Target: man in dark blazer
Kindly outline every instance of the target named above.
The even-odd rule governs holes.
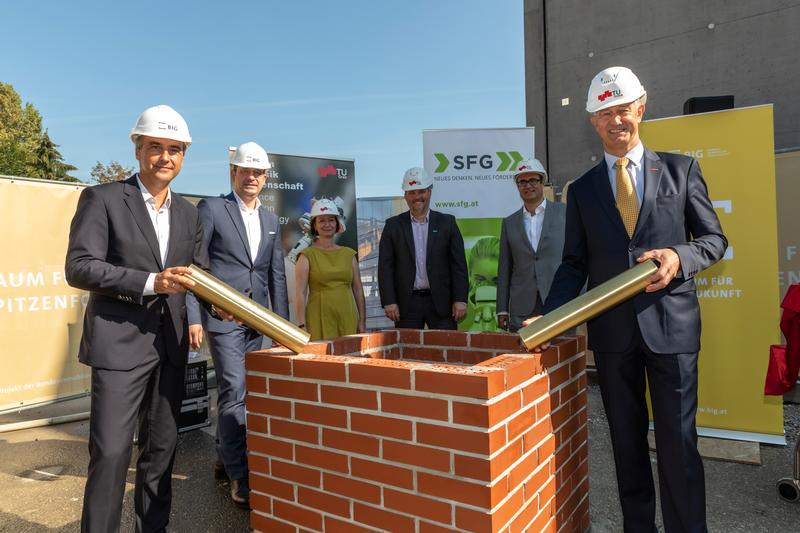
[[[523,202],[522,208],[502,220],[500,242],[500,251],[498,263],[496,312],[499,327],[515,332],[521,327],[522,321],[531,316],[541,314],[542,305],[548,294],[551,282],[561,261],[564,240],[565,208],[564,204],[547,201],[544,197],[544,187],[547,181],[547,174],[542,164],[536,158],[519,163],[514,177],[518,192]]]
[[[653,152],[642,145],[637,131],[645,110],[646,93],[638,79],[628,68],[612,67],[600,72],[593,80],[588,94],[587,111],[606,152],[602,161],[570,185],[563,261],[557,272],[544,307],[545,314],[578,295],[587,278],[590,289],[640,262],[653,258],[660,264],[645,292],[588,322],[588,347],[594,351],[602,397],[609,423],[625,532],[655,532],[655,494],[647,440],[648,422],[645,388],[649,386],[653,409],[663,523],[667,532],[706,532],[704,470],[698,450],[695,420],[697,405],[697,363],[700,344],[700,311],[693,277],[722,258],[727,245],[696,159],[681,155]]]
[[[405,173],[402,186],[409,210],[387,220],[380,239],[379,250],[378,278],[381,301],[386,315],[399,328],[457,329],[457,322],[465,316],[468,291],[468,280],[463,239],[453,216],[429,210],[433,184],[425,170],[415,166]]]
[[[131,133],[140,167],[139,173],[126,180],[86,188],[81,195],[71,226],[65,271],[69,285],[89,292],[78,359],[91,367],[90,459],[83,503],[81,531],[103,533],[118,531],[134,433],[138,421],[139,452],[136,469],[134,498],[137,532],[166,532],[171,503],[171,476],[177,438],[177,420],[183,394],[188,345],[184,285],[192,285],[187,266],[193,263],[205,268],[207,261],[198,213],[194,206],[170,189],[170,183],[178,174],[191,139],[185,120],[171,108],[161,105],[143,111]]]
[[[272,167],[264,149],[253,141],[239,146],[232,156],[231,179],[234,191],[223,198],[207,198],[199,201],[198,208],[203,228],[203,246],[208,251],[211,273],[264,307],[271,301],[273,311],[285,318],[289,318],[287,291],[279,219],[260,204],[258,196],[265,184],[267,170]],[[200,307],[196,298],[190,293],[187,300],[190,341],[197,346],[202,342],[203,330],[208,333],[208,341],[216,372],[218,391],[217,459],[215,466],[215,478],[230,479],[230,495],[235,504],[244,508],[249,507],[249,488],[246,446],[245,377],[245,353],[261,349],[263,335],[244,325],[217,319]]]

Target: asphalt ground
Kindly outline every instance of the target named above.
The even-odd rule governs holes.
[[[40,532],[78,532],[88,455],[87,446],[88,420],[47,427],[0,433],[0,532],[17,533]],[[786,404],[785,411],[788,446],[761,446],[761,466],[747,465],[708,459],[704,461],[706,474],[708,523],[711,532],[800,532],[800,505],[787,503],[780,499],[775,488],[776,480],[792,474],[793,446],[800,430],[800,405]],[[215,457],[213,427],[183,433],[179,439],[173,482],[174,493],[170,531],[181,533],[249,532],[248,513],[235,507],[227,495],[227,485],[214,480],[212,470]],[[622,526],[608,432],[598,387],[589,384],[589,459],[591,522],[591,532],[621,532]],[[125,498],[122,532],[133,531],[133,458]],[[74,405],[57,404],[52,410],[76,410]],[[651,455],[655,475],[655,454]]]

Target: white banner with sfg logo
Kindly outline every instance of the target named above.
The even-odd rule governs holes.
[[[459,330],[492,331],[497,329],[495,313],[500,230],[502,219],[520,208],[522,204],[513,180],[514,171],[521,161],[534,156],[534,128],[491,129],[425,130],[423,134],[424,166],[433,179],[434,185],[430,209],[454,215],[463,236],[469,273],[468,315],[459,324]]]
[[[504,217],[518,207],[516,202],[509,202],[509,193],[513,198],[516,193],[513,183],[513,171],[521,161],[534,156],[534,128],[499,128],[487,129],[423,130],[424,168],[433,177],[434,185],[431,209],[455,215],[458,219],[473,218]]]

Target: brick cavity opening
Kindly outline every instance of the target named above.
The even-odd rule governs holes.
[[[542,354],[526,353],[516,335],[428,330],[392,330],[308,344],[299,356],[276,348],[247,354],[247,425],[253,530],[263,532],[350,532],[385,531],[419,533],[460,531],[493,532],[587,531],[589,527],[585,345],[584,337],[562,338]]]

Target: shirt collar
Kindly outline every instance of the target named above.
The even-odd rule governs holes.
[[[155,204],[155,198],[149,191],[145,186],[141,180],[138,173],[136,175],[137,184],[143,197],[144,202],[147,203]],[[162,208],[165,207],[169,209],[171,205],[171,190],[168,186],[167,191],[167,196]]]
[[[640,142],[625,155],[633,165],[637,168],[641,168],[644,155],[644,149],[643,144]],[[616,161],[621,158],[605,152],[604,153],[605,162],[610,170],[615,169]]]
[[[238,195],[234,190],[233,194],[240,209],[247,212],[257,211],[261,206],[260,198],[256,197],[255,208],[253,209],[248,208],[243,201]]]
[[[409,209],[409,213],[412,223],[415,223],[424,224],[429,222],[430,213],[429,209],[425,216],[421,221],[415,218]]]
[[[526,215],[530,217],[543,213],[545,211],[547,202],[546,198],[543,198],[541,203],[535,208],[534,213],[530,213],[527,208],[523,204],[523,210]]]

